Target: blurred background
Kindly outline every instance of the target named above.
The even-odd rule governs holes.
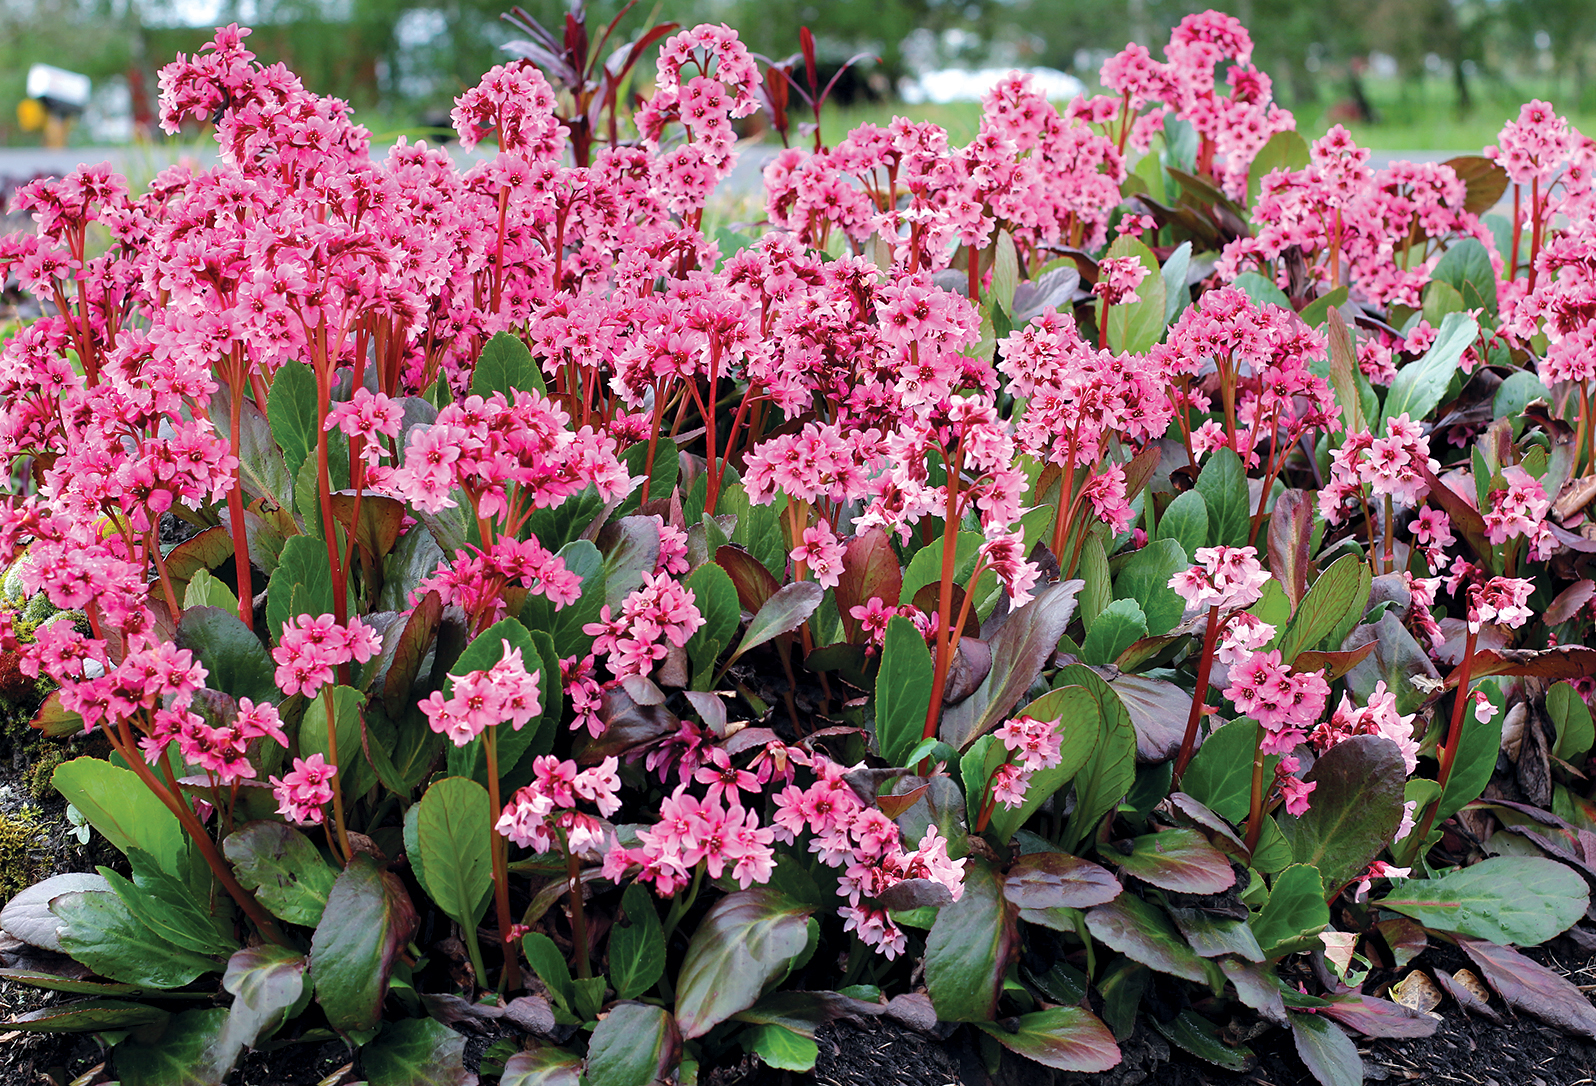
[[[1256,42],[1255,62],[1274,78],[1276,99],[1296,113],[1300,130],[1311,137],[1338,121],[1375,149],[1479,149],[1524,100],[1546,97],[1581,127],[1596,115],[1596,0],[1230,0],[1217,4],[1156,0],[642,0],[628,16],[615,40],[626,41],[657,21],[730,23],[756,53],[779,59],[797,51],[799,26],[812,28],[823,68],[864,50],[880,59],[851,69],[833,97],[825,124],[828,141],[862,119],[885,120],[895,112],[943,123],[958,143],[972,134],[979,107],[967,100],[979,88],[973,70],[1014,67],[1043,68],[1061,98],[1094,82],[1100,62],[1131,39],[1157,49],[1183,14],[1214,5],[1244,20]],[[248,44],[265,62],[283,61],[314,91],[346,98],[377,139],[440,134],[452,99],[493,64],[509,59],[500,46],[525,35],[500,19],[507,0],[0,0],[0,147],[35,147],[50,139],[87,147],[162,136],[152,126],[158,68],[180,51],[192,52],[208,40],[215,25],[235,22],[256,28]],[[26,84],[30,67],[41,62],[84,75],[93,83],[84,110],[65,128],[45,121]],[[522,7],[551,29],[560,26],[564,0],[523,0]],[[592,34],[622,5],[599,0],[588,7]]]

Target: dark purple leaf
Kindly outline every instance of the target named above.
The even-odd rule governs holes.
[[[1360,647],[1346,651],[1305,651],[1299,654],[1293,668],[1300,672],[1323,671],[1324,680],[1331,682],[1345,675],[1376,650],[1376,642],[1372,641]]]
[[[1400,1004],[1375,997],[1359,994],[1337,996],[1322,1013],[1366,1036],[1381,1038],[1414,1038],[1431,1036],[1439,1026],[1439,1020]]]
[[[1057,852],[1038,852],[1020,856],[1011,866],[1003,881],[1003,895],[1012,904],[1023,909],[1070,908],[1087,908],[1112,902],[1121,892],[1122,886],[1107,869],[1079,857]]]
[[[1366,735],[1345,740],[1322,755],[1303,779],[1318,784],[1312,795],[1310,809],[1300,817],[1283,816],[1279,823],[1296,863],[1314,865],[1321,875],[1326,899],[1357,876],[1391,842],[1400,823],[1403,810],[1406,775],[1401,752],[1392,740]]]
[[[1003,1023],[976,1022],[979,1028],[1010,1050],[1046,1066],[1061,1070],[1082,1073],[1102,1072],[1117,1065],[1121,1059],[1121,1052],[1108,1028],[1091,1013],[1078,1007],[1055,1007],[1023,1015]]]
[[[1459,937],[1456,944],[1478,965],[1486,982],[1515,1010],[1523,1011],[1574,1034],[1596,1039],[1596,1012],[1586,995],[1564,977],[1508,948],[1488,942]]]
[[[756,889],[733,892],[717,902],[699,924],[690,942],[677,979],[677,1017],[683,1036],[690,1039],[703,1035],[718,1023],[756,1003],[765,984],[782,973],[806,945],[809,909],[772,890]]]
[[[386,668],[381,694],[383,703],[396,713],[405,704],[423,661],[435,640],[442,617],[443,607],[439,593],[434,589],[426,593],[413,608]]]
[[[1139,675],[1120,674],[1108,682],[1118,696],[1135,729],[1138,761],[1145,764],[1168,760],[1176,754],[1184,735],[1184,726],[1191,709],[1191,694],[1174,683]]]
[[[1378,923],[1375,927],[1392,953],[1394,964],[1399,969],[1405,966],[1425,950],[1428,945],[1428,937],[1423,926],[1411,919],[1401,916]]]
[[[1216,915],[1204,909],[1170,907],[1170,913],[1182,935],[1200,957],[1215,958],[1230,954],[1255,963],[1265,961],[1264,955],[1246,919],[1234,919]]]
[[[1101,851],[1104,855],[1120,866],[1123,872],[1163,889],[1190,894],[1218,894],[1235,884],[1235,876],[1228,859],[1195,830],[1178,828],[1142,836],[1115,846],[1113,851]]]
[[[824,596],[824,589],[816,582],[802,581],[788,584],[781,588],[765,602],[751,620],[740,643],[728,661],[736,659],[752,649],[777,637],[791,632],[804,623],[816,610]]]
[[[678,718],[662,706],[642,706],[633,701],[621,687],[615,686],[603,693],[598,715],[606,727],[598,738],[579,742],[576,758],[583,765],[600,763],[606,757],[619,755],[635,747],[656,741],[675,732],[680,724]]]
[[[1334,1024],[1320,1014],[1290,1013],[1289,1018],[1297,1053],[1309,1070],[1322,1086],[1360,1086],[1364,1081],[1362,1065],[1355,1044]]]
[[[311,944],[310,958],[317,999],[334,1028],[347,1031],[371,1029],[380,1022],[382,1004],[395,961],[415,931],[418,915],[402,883],[367,854],[357,854],[334,884]]]
[[[756,614],[781,586],[766,567],[748,551],[736,544],[726,544],[716,549],[715,562],[730,576],[737,591],[740,606],[745,611]]]
[[[1221,970],[1237,990],[1238,998],[1265,1018],[1280,1025],[1286,1025],[1286,1010],[1279,984],[1271,967],[1232,958],[1221,958],[1219,962]]]
[[[1308,586],[1309,554],[1313,505],[1311,497],[1305,490],[1287,489],[1277,497],[1272,513],[1268,533],[1268,558],[1270,570],[1283,587],[1294,610],[1306,594]]]
[[[1504,1020],[1500,1013],[1453,976],[1438,968],[1434,972],[1434,978],[1438,986],[1467,1012],[1481,1016],[1500,1025]]]
[[[1450,168],[1465,185],[1466,191],[1464,210],[1474,215],[1483,215],[1495,206],[1507,189],[1510,179],[1504,168],[1496,161],[1482,156],[1469,155],[1450,158],[1441,164]]]
[[[866,605],[873,596],[893,605],[900,597],[902,586],[902,571],[887,533],[879,528],[871,528],[850,540],[843,554],[843,567],[834,590],[836,603],[846,639],[851,643],[862,641],[862,630],[859,621],[850,614],[853,607]]]
[[[877,897],[881,904],[890,909],[910,909],[929,906],[934,907],[945,905],[952,900],[952,894],[943,883],[930,879],[905,879],[884,891]]]
[[[1551,681],[1589,677],[1596,674],[1596,648],[1579,645],[1564,645],[1541,650],[1523,649],[1488,649],[1475,651],[1471,668],[1471,680],[1494,675],[1537,678]],[[1446,679],[1448,690],[1456,686],[1457,675],[1456,671]]]

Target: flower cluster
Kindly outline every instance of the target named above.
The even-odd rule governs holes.
[[[419,705],[433,731],[447,736],[456,746],[463,746],[483,733],[488,727],[507,722],[517,731],[542,713],[538,674],[526,671],[521,648],[501,639],[503,652],[500,660],[487,670],[474,670],[463,676],[452,676],[452,694],[446,698],[441,691],[435,691]]]
[[[336,668],[352,662],[365,663],[382,650],[382,641],[370,626],[358,619],[352,619],[340,626],[332,614],[318,616],[300,615],[285,624],[272,655],[277,664],[276,684],[287,695],[301,694],[311,698],[326,684],[334,680]]]
[[[1022,805],[1032,776],[1035,772],[1058,765],[1061,760],[1060,750],[1062,741],[1061,720],[1041,721],[1022,716],[1006,722],[995,733],[1010,755],[1010,759],[996,769],[989,781],[990,793],[996,801],[1011,809]]]
[[[575,809],[581,800],[593,804],[604,819],[620,808],[617,759],[610,757],[594,768],[579,771],[576,762],[545,755],[533,759],[534,782],[518,790],[506,805],[495,825],[496,831],[516,844],[542,854],[557,847],[572,854],[602,851],[609,835],[609,826],[599,819]]]
[[[1167,583],[1185,601],[1188,612],[1213,607],[1225,610],[1245,608],[1261,599],[1263,585],[1271,578],[1258,562],[1256,547],[1201,547],[1195,551],[1196,564],[1172,576]]]

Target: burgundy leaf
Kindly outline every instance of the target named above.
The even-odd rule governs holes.
[[[1500,1025],[1504,1020],[1500,1013],[1459,981],[1441,969],[1436,969],[1433,974],[1438,986],[1467,1012],[1479,1015]]]
[[[902,572],[888,534],[880,528],[871,528],[849,541],[843,556],[843,567],[834,590],[836,603],[846,638],[850,643],[862,641],[862,627],[850,612],[853,607],[866,605],[873,596],[895,605],[901,596]]]
[[[756,614],[781,586],[767,568],[747,550],[735,544],[725,544],[718,548],[715,555],[715,562],[730,576],[737,591],[741,609]]]
[[[1109,685],[1118,696],[1135,730],[1138,762],[1149,764],[1167,760],[1175,755],[1183,738],[1185,722],[1190,712],[1192,694],[1173,683],[1140,675],[1121,674],[1110,680]]]
[[[1483,941],[1457,937],[1457,944],[1479,967],[1487,983],[1514,1009],[1523,1011],[1572,1033],[1596,1039],[1596,1010],[1584,994],[1564,977],[1509,948]]]
[[[1338,996],[1322,1013],[1368,1037],[1389,1038],[1414,1038],[1431,1036],[1439,1026],[1439,1020],[1399,1004],[1372,996],[1357,994]]]
[[[1127,874],[1166,890],[1194,894],[1214,894],[1223,892],[1234,884],[1235,876],[1228,859],[1195,830],[1178,828],[1142,836],[1114,846],[1118,853],[1103,852]]]
[[[1271,516],[1268,537],[1268,559],[1271,572],[1281,584],[1294,610],[1306,593],[1308,585],[1309,553],[1312,519],[1312,499],[1306,491],[1288,488],[1277,497]]]
[[[1121,892],[1121,885],[1107,869],[1076,856],[1055,852],[1039,852],[1020,856],[1011,866],[1004,880],[1003,894],[1013,904],[1023,909],[1067,908],[1085,908],[1113,901]]]

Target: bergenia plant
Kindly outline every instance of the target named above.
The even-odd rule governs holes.
[[[1511,949],[1546,942],[1585,916],[1593,796],[1591,502],[1596,499],[1594,145],[1536,101],[1480,156],[1378,169],[1340,127],[1309,144],[1277,103],[1238,20],[1210,11],[1182,19],[1159,58],[1135,44],[1103,65],[1103,94],[1056,107],[1018,73],[990,91],[972,142],[903,118],[777,153],[765,168],[765,220],[745,235],[706,228],[706,208],[738,157],[738,120],[783,103],[795,61],[762,71],[729,26],[654,27],[618,50],[573,14],[559,38],[517,15],[530,38],[458,99],[453,122],[475,165],[403,139],[377,160],[346,106],[255,60],[237,26],[161,72],[163,124],[214,126],[216,166],[168,168],[140,193],[102,165],[20,190],[37,230],[0,239],[0,273],[36,298],[37,313],[0,329],[0,442],[19,482],[0,506],[0,651],[45,692],[35,726],[72,750],[53,784],[124,861],[42,881],[4,905],[0,977],[73,994],[4,1025],[95,1033],[123,1082],[223,1083],[246,1051],[341,1041],[371,1082],[692,1083],[746,1058],[803,1072],[835,1018],[872,1016],[943,1038],[968,1029],[987,1060],[1103,1072],[1139,1030],[1231,1068],[1286,1031],[1320,1082],[1361,1078],[1353,1034],[1411,1037],[1437,1027],[1385,996],[1394,971],[1431,938],[1457,944],[1507,1004],[1590,1032],[1596,1015],[1578,990]],[[489,1022],[500,1038],[467,1066],[464,1024]],[[645,58],[657,69],[649,98],[627,93]]]

